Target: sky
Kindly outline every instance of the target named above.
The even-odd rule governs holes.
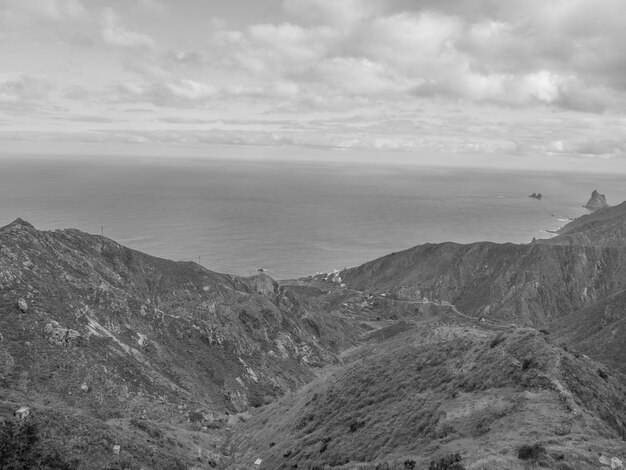
[[[451,154],[458,163],[486,156],[536,164],[543,158],[574,166],[580,161],[626,170],[626,35],[626,2],[622,0],[62,0],[0,0],[0,153],[22,148],[43,152],[71,148],[104,153],[132,147],[138,152],[189,147],[204,149],[216,145],[313,148],[374,151],[380,156],[399,151],[418,160]]]

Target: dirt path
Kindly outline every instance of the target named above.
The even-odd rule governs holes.
[[[350,288],[343,288],[347,291],[363,295],[371,295],[377,299],[389,301],[392,305],[396,304],[409,305],[433,305],[450,308],[454,313],[458,315],[474,321],[480,321],[480,317],[474,317],[463,313],[458,310],[455,305],[449,302],[432,301],[428,300],[401,300],[391,299],[385,296],[378,294],[368,294],[362,291]],[[491,326],[502,328],[510,328],[511,324],[503,324],[483,317],[485,323]]]

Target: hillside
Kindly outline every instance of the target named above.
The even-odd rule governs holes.
[[[111,240],[73,230],[42,232],[20,219],[0,230],[0,401],[37,406],[37,415],[49,424],[62,408],[70,421],[84,422],[83,415],[99,422],[102,432],[113,432],[111,422],[125,433],[133,419],[147,420],[146,429],[154,422],[187,424],[191,415],[202,426],[222,428],[231,417],[267,402],[311,380],[318,368],[335,363],[341,346],[348,345],[359,332],[343,319],[309,308],[304,301],[263,274],[248,279],[214,273],[194,263],[165,261],[124,247]],[[91,447],[70,448],[64,443],[65,452],[94,452]],[[80,468],[99,468],[111,446],[92,466],[85,464]]]
[[[598,453],[624,457],[625,394],[626,350],[623,346],[626,267],[626,248],[618,241],[626,210],[625,204],[596,212],[569,225],[554,239],[526,245],[483,243],[464,245],[452,243],[429,244],[392,254],[348,270],[278,283],[264,274],[245,278],[212,272],[195,263],[166,261],[122,246],[112,240],[74,230],[40,231],[20,219],[0,229],[0,437],[11,445],[0,447],[0,468],[124,469],[170,469],[249,468],[258,457],[263,460],[262,468],[423,468],[431,461],[459,453],[467,468],[525,468],[517,453],[524,449],[545,468],[595,468]],[[23,404],[31,408],[31,416],[23,422],[11,416]],[[561,243],[560,236],[585,242]]]
[[[573,313],[579,309],[619,292],[626,281],[626,250],[610,247],[568,246],[541,244],[516,245],[483,242],[466,245],[451,243],[421,245],[402,252],[392,254],[341,273],[341,277],[350,288],[370,292],[385,292],[397,299],[427,300],[449,302],[468,315],[511,321],[523,325],[541,326],[556,318]]]
[[[388,469],[427,468],[429,463],[459,453],[466,469],[523,469],[534,461],[544,468],[573,469],[599,468],[598,455],[625,455],[626,389],[623,380],[598,363],[563,349],[543,334],[533,329],[513,329],[499,334],[482,327],[459,327],[441,320],[435,328],[418,328],[369,348],[346,365],[307,385],[298,392],[266,407],[238,430],[231,443],[235,459],[229,468],[245,468],[257,459],[262,459],[261,469]],[[522,449],[534,449],[531,458]]]

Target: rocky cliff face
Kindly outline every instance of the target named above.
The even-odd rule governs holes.
[[[595,211],[609,207],[606,200],[606,196],[604,194],[600,194],[597,190],[594,190],[591,195],[590,200],[583,206],[591,211]]]

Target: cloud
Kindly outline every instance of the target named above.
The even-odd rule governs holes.
[[[364,0],[284,0],[282,5],[284,10],[295,19],[306,24],[314,24],[333,25],[337,27],[348,27],[371,17],[380,10],[380,2]]]
[[[120,82],[110,86],[106,91],[106,95],[111,102],[136,103],[141,102],[154,104],[158,106],[185,107],[203,107],[217,95],[218,91],[216,88],[208,84],[188,79],[166,82]]]
[[[112,9],[106,8],[104,12],[104,17],[102,31],[102,37],[105,42],[110,45],[127,48],[151,48],[155,46],[155,41],[149,35],[139,32],[127,30],[120,22],[119,18]]]
[[[86,10],[80,0],[21,0],[17,1],[9,0],[0,0],[0,11],[5,13],[14,14],[22,14],[34,18],[38,18],[55,21],[72,20],[83,18],[86,14]]]
[[[14,105],[34,103],[44,99],[53,88],[52,84],[47,80],[22,74],[0,74],[0,103],[7,105],[15,104]]]
[[[30,109],[34,127],[59,128],[63,119],[83,130],[102,124],[86,138],[131,140],[132,128],[139,141],[311,145],[336,148],[370,148],[388,150],[421,150],[464,153],[487,152],[597,156],[625,156],[619,141],[626,123],[612,121],[626,114],[626,55],[621,52],[626,41],[626,3],[622,0],[475,0],[276,0],[263,7],[258,22],[251,13],[231,15],[230,8],[198,6],[204,2],[183,2],[175,7],[163,0],[116,1],[115,10],[76,0],[0,0],[0,43],[8,36],[20,47],[0,58],[8,58],[5,69],[46,71],[54,76],[31,73],[0,76],[0,101],[5,109]],[[167,7],[168,31],[157,28]],[[14,51],[31,51],[41,48],[26,61]],[[125,109],[144,108],[150,115],[124,113]],[[112,122],[123,115],[123,125]],[[231,120],[246,116],[251,122]],[[69,110],[51,110],[52,104]]]
[[[560,140],[550,142],[546,147],[547,152],[551,154],[558,154],[584,156],[591,158],[615,158],[626,157],[626,142],[613,139],[581,138],[575,137],[568,141]]]
[[[547,4],[532,0],[526,9],[507,2],[478,2],[478,7],[466,8],[456,1],[424,3],[430,8],[418,10],[417,6],[394,14],[384,2],[369,2],[370,8],[359,0],[336,2],[324,0],[285,0],[282,7],[294,22],[255,24],[241,31],[218,29],[211,34],[213,49],[204,62],[254,80],[291,82],[300,89],[293,106],[327,102],[338,103],[352,96],[376,101],[383,95],[392,100],[404,100],[408,95],[514,106],[543,106],[589,112],[602,112],[620,105],[622,100],[610,100],[611,90],[620,88],[611,82],[626,81],[618,71],[626,71],[626,60],[618,53],[604,53],[597,68],[616,69],[610,82],[589,72],[589,60],[573,60],[579,55],[592,56],[600,38],[613,44],[607,50],[620,51],[616,38],[623,34],[617,27],[600,32],[598,19],[586,22],[580,6],[590,0],[556,0]],[[613,10],[622,8],[612,0],[599,0],[613,4]],[[576,49],[575,44],[587,52]]]
[[[137,0],[137,7],[142,10],[155,13],[162,14],[168,11],[168,6],[158,0]]]

